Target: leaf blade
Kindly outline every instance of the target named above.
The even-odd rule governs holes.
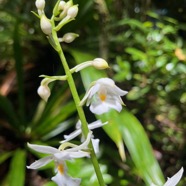
[[[23,150],[17,149],[19,150],[16,150],[12,159],[10,167],[9,176],[9,186],[24,186],[25,178],[26,161],[26,152]]]

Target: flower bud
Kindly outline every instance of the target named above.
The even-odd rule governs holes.
[[[37,9],[42,11],[44,9],[45,5],[45,0],[36,0],[35,4],[37,8]]]
[[[59,5],[58,6],[58,10],[64,10],[66,3],[65,1],[60,1]]]
[[[72,19],[76,17],[78,12],[78,5],[74,5],[70,7],[67,12],[67,16],[68,16]]]
[[[64,7],[64,9],[67,11],[71,6],[72,8],[73,4],[72,0],[71,0],[67,2],[66,3]]]
[[[43,14],[41,17],[40,21],[40,25],[42,30],[46,35],[50,35],[52,32],[52,26],[50,20]]]
[[[38,94],[46,103],[51,93],[49,88],[48,85],[40,85],[40,86],[37,91]]]
[[[80,36],[79,35],[74,33],[66,33],[61,40],[62,41],[66,43],[70,43],[74,41],[76,37]]]
[[[100,58],[96,58],[92,61],[92,65],[96,68],[102,70],[100,69],[104,69],[109,68],[108,64],[104,59]]]

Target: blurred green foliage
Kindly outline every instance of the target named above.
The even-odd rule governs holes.
[[[156,8],[152,8],[154,4],[149,4],[135,0],[130,2],[120,0],[116,2],[110,0],[104,1],[74,0],[74,3],[78,3],[80,12],[76,20],[61,31],[61,35],[68,31],[76,32],[81,35],[73,44],[63,46],[70,66],[98,56],[106,58],[112,68],[108,70],[107,75],[114,79],[121,88],[130,91],[124,101],[131,112],[125,110],[119,115],[113,111],[100,119],[110,120],[110,126],[94,132],[101,140],[101,151],[99,159],[106,183],[111,186],[122,185],[120,186],[136,185],[141,186],[148,183],[152,180],[158,183],[163,181],[162,174],[154,155],[158,159],[165,176],[171,177],[181,166],[185,166],[185,140],[186,80],[186,47],[184,39],[179,34],[180,28],[184,33],[185,25],[172,18],[155,14]],[[63,81],[51,85],[52,95],[47,104],[40,100],[36,93],[41,79],[37,77],[41,74],[63,74],[59,60],[48,44],[45,36],[41,33],[38,20],[30,11],[35,10],[34,2],[30,1],[17,0],[13,1],[0,1],[0,137],[0,185],[5,186],[24,185],[37,186],[41,185],[50,186],[56,185],[48,179],[54,174],[54,165],[50,164],[40,171],[27,171],[26,166],[43,155],[36,153],[32,155],[26,146],[26,142],[39,143],[57,146],[58,141],[62,139],[65,130],[71,131],[77,120],[74,104],[67,86]],[[98,185],[95,176],[93,168],[88,160],[81,159],[73,162],[68,162],[69,171],[72,176],[78,176],[83,179],[82,185]],[[79,74],[75,75],[79,93],[84,94],[82,86],[86,87],[92,81],[107,74],[97,71],[90,69],[82,71],[83,83],[81,82]],[[85,108],[88,121],[96,120],[94,116]],[[123,140],[125,147],[126,162],[122,162],[119,153],[124,155]],[[51,14],[52,1],[46,1],[50,4],[47,9],[47,14]],[[184,185],[184,178],[179,185]],[[138,121],[133,114],[140,120]]]

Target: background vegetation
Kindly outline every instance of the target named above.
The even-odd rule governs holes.
[[[163,181],[162,172],[165,177],[173,175],[181,166],[185,167],[186,147],[186,65],[186,52],[185,31],[186,27],[185,0],[160,1],[119,0],[115,1],[109,0],[73,0],[79,4],[79,14],[75,21],[64,27],[60,34],[62,35],[68,31],[72,31],[81,35],[72,44],[63,46],[70,66],[99,56],[107,60],[111,68],[105,72],[97,72],[90,68],[86,71],[75,75],[79,93],[84,94],[82,87],[86,88],[90,81],[106,75],[114,79],[119,87],[129,92],[124,101],[127,106],[119,117],[114,111],[104,116],[100,119],[110,121],[109,126],[95,131],[95,135],[101,139],[101,151],[99,158],[106,183],[112,186],[119,186],[148,185],[149,179]],[[40,100],[37,90],[41,80],[38,76],[42,74],[52,75],[63,74],[59,59],[46,40],[39,27],[39,20],[30,12],[35,9],[34,1],[14,0],[0,0],[0,7],[0,185],[7,186],[18,186],[26,185],[33,186],[46,185],[54,185],[49,179],[54,172],[52,164],[39,171],[26,170],[26,166],[42,155],[29,151],[26,146],[27,142],[47,144],[57,146],[59,140],[63,140],[63,134],[72,131],[78,118],[75,109],[67,84],[63,81],[52,84],[52,95],[47,104]],[[83,178],[83,185],[97,185],[93,169],[89,161],[84,159],[69,163],[69,174]],[[47,1],[47,15],[51,16],[51,8],[55,1]],[[89,123],[97,118],[85,108]],[[122,161],[119,154],[124,157],[123,141],[124,140],[126,161]],[[186,181],[183,177],[180,186],[184,185]],[[81,77],[85,78],[83,83]],[[158,168],[160,164],[162,171]]]

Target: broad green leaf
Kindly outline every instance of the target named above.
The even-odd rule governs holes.
[[[163,175],[160,168],[158,163],[154,156],[152,148],[148,138],[141,124],[136,118],[136,117],[126,110],[124,108],[121,113],[115,112],[117,111],[112,110],[109,112],[100,116],[99,118],[101,118],[103,122],[108,121],[109,124],[105,126],[104,127],[105,130],[112,131],[112,136],[116,135],[114,131],[115,131],[115,128],[119,128],[120,134],[122,134],[122,137],[132,158],[137,169],[138,175],[143,178],[143,179],[147,185],[149,185],[153,183],[158,185],[162,185],[164,180]]]
[[[117,145],[121,143],[123,139],[129,151],[133,161],[139,174],[147,185],[149,185],[152,183],[159,185],[162,185],[164,181],[163,175],[160,168],[158,163],[154,156],[151,145],[147,136],[141,124],[132,114],[125,110],[123,110],[120,114],[115,111],[111,111],[108,113],[98,117],[108,121],[109,121],[109,125],[104,127],[106,132]],[[97,73],[90,68],[85,70],[81,71],[82,78],[84,82],[86,88],[90,84],[91,80],[96,80],[92,78],[97,78],[103,77],[99,75],[101,72]],[[81,53],[82,52],[73,51],[72,53],[78,63],[85,60],[85,58],[90,59],[90,55]]]
[[[107,114],[107,120],[112,123],[113,123],[119,127],[124,141],[137,169],[138,173],[143,179],[145,181],[146,185],[151,185],[149,184],[153,183],[157,185],[161,185],[165,182],[164,181],[163,175],[158,163],[154,156],[152,148],[148,138],[141,124],[136,118],[136,117],[126,110],[124,108],[121,113],[118,113],[114,111],[111,111],[110,114]]]
[[[25,151],[21,150],[17,149],[19,150],[16,150],[14,155],[13,156],[10,166],[9,177],[9,186],[24,186],[25,177],[26,161],[26,155]]]

